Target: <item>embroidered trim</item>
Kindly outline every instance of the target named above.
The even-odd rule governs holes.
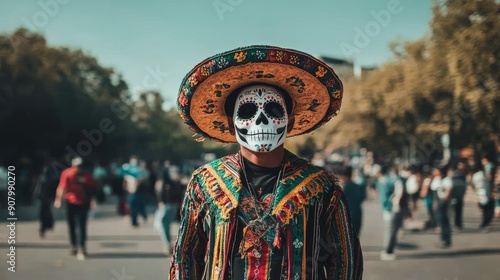
[[[292,218],[308,205],[314,197],[321,196],[325,190],[329,189],[332,184],[329,177],[325,175],[325,171],[320,169],[316,169],[317,171],[304,178],[302,172],[297,173],[291,178],[287,177],[286,185],[296,185],[296,180],[303,178],[302,182],[299,183],[282,198],[276,204],[273,210],[272,214],[276,216],[281,222],[284,225],[288,224]]]
[[[201,174],[205,180],[206,184],[205,190],[207,194],[211,199],[213,203],[217,206],[220,212],[220,217],[223,219],[229,219],[231,210],[237,207],[238,204],[239,192],[233,191],[231,190],[232,186],[224,181],[210,164],[206,164],[201,171]]]
[[[311,165],[306,161],[295,156],[287,151],[285,165],[286,173],[279,185],[274,199],[272,215],[276,217],[280,222],[280,226],[286,226],[294,216],[307,206],[310,205],[313,198],[321,196],[324,192],[336,186],[336,178],[324,170]],[[201,167],[199,173],[202,177],[199,182],[203,187],[203,191],[220,212],[220,217],[225,220],[229,219],[231,211],[238,207],[239,193],[242,186],[239,175],[240,167],[238,163],[238,154],[234,154],[212,162]],[[333,204],[336,200],[337,194],[335,193],[331,201]]]

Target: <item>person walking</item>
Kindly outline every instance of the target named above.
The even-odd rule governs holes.
[[[157,192],[158,204],[158,217],[160,226],[159,229],[161,238],[164,245],[164,251],[167,255],[171,255],[173,251],[174,243],[171,236],[171,224],[175,219],[179,209],[179,206],[182,200],[182,191],[179,182],[175,182],[170,175],[170,162],[165,160],[164,168],[160,175],[160,177],[156,183],[155,188]]]
[[[435,190],[437,198],[438,206],[437,216],[440,229],[440,241],[437,246],[438,247],[443,249],[451,246],[451,230],[449,218],[449,208],[452,195],[453,186],[452,179],[453,171],[451,170],[448,171],[447,167],[442,167],[441,169],[437,169],[436,173],[431,184]]]
[[[107,183],[108,175],[106,169],[101,165],[99,161],[95,161],[94,164],[92,171],[92,175],[96,185],[95,186],[95,196],[98,203],[102,203],[106,201],[106,193],[104,188]]]
[[[453,209],[454,211],[454,225],[457,230],[463,230],[463,215],[464,199],[466,192],[467,188],[467,184],[466,177],[467,173],[466,166],[464,162],[459,161],[455,164],[452,179],[452,187],[453,191],[452,194],[452,198],[454,201]]]
[[[420,196],[423,200],[425,204],[427,212],[428,217],[424,224],[424,230],[432,229],[435,230],[437,226],[435,209],[434,205],[435,197],[436,197],[435,192],[430,186],[436,173],[432,172],[426,175],[424,181],[423,179],[422,188],[420,192]]]
[[[188,73],[182,83],[178,101],[180,113],[186,124],[198,135],[197,140],[211,139],[223,142],[236,142],[240,145],[238,153],[226,156],[203,165],[195,171],[188,186],[182,207],[180,229],[171,264],[170,279],[361,279],[363,266],[361,247],[353,225],[346,198],[333,174],[287,151],[283,145],[286,138],[310,132],[324,124],[336,114],[341,104],[342,90],[341,82],[329,66],[310,55],[289,49],[267,46],[251,46],[229,51],[206,59]]]
[[[351,166],[346,166],[343,170],[341,177],[340,177],[342,188],[346,197],[349,209],[351,214],[352,222],[358,236],[360,235],[362,222],[362,204],[366,197],[366,188],[362,186],[355,183],[352,179],[353,170]]]
[[[418,203],[420,198],[420,194],[422,182],[422,178],[418,166],[412,166],[405,170],[408,175],[407,180],[402,179],[405,183],[406,191],[409,195],[409,204],[411,204],[410,208],[411,214],[411,219],[415,219],[417,215],[418,211]]]
[[[487,179],[491,186],[494,184],[495,170],[495,165],[488,155],[485,154],[481,159],[481,164],[484,170],[484,173]]]
[[[76,255],[79,260],[84,260],[86,255],[87,224],[88,212],[92,203],[92,193],[94,184],[91,173],[82,168],[83,159],[77,157],[72,159],[71,166],[62,172],[56,193],[56,197],[54,204],[54,208],[60,208],[64,198],[66,209],[66,214],[69,232],[71,246],[70,251],[70,255]],[[78,242],[77,239],[77,232],[76,228],[78,228]]]
[[[124,185],[123,187],[127,196],[127,204],[128,204],[131,221],[131,225],[136,228],[139,227],[138,216],[141,215],[145,223],[147,220],[147,213],[146,209],[147,199],[147,179],[149,174],[143,165],[139,166],[137,157],[133,156],[129,159],[129,163],[122,166],[121,173],[124,179],[123,181]]]
[[[494,215],[495,202],[493,198],[492,187],[490,184],[490,179],[486,175],[485,170],[480,162],[475,161],[472,167],[472,184],[476,191],[478,196],[478,206],[482,212],[482,220],[480,224],[479,229],[484,232],[488,232],[491,230],[490,225]]]
[[[58,185],[58,177],[54,170],[49,169],[50,166],[47,162],[42,168],[41,172],[36,182],[33,194],[36,199],[38,200],[39,216],[40,225],[39,230],[39,235],[41,238],[45,238],[45,234],[47,230],[52,230],[54,227],[54,219],[51,208],[53,204],[55,197],[56,190]]]
[[[406,190],[406,185],[401,178],[395,174],[390,174],[388,166],[384,165],[379,169],[375,182],[375,186],[380,198],[380,202],[383,210],[384,232],[383,249],[380,254],[380,259],[384,261],[390,261],[395,260],[397,256],[394,252],[397,241],[398,232],[403,226],[404,219],[410,216],[410,211],[408,206],[409,198],[408,192]]]

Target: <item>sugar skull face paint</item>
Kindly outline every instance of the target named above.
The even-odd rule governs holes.
[[[252,151],[259,152],[269,152],[273,150],[284,142],[286,137],[288,121],[288,116],[285,101],[281,94],[274,87],[263,85],[254,85],[242,89],[236,98],[235,109],[235,114],[233,114],[233,119],[238,143]]]

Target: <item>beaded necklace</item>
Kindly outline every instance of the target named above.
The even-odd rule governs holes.
[[[256,236],[256,238],[251,238],[254,240],[248,240],[253,244],[253,248],[252,252],[257,259],[261,257],[260,251],[261,245],[261,240],[264,235],[271,227],[265,220],[270,217],[272,209],[272,205],[270,205],[264,211],[261,216],[259,209],[256,209],[257,218],[250,221],[248,223],[244,230],[242,245],[245,241],[246,231],[251,230]],[[240,153],[240,160],[244,178],[249,190],[250,196],[252,198],[254,205],[262,204],[262,202],[258,201],[257,196],[255,189],[251,183],[249,182],[243,158]],[[283,161],[280,166],[280,171],[277,178],[276,182],[271,195],[270,203],[272,204],[275,195],[280,182],[283,171]],[[240,253],[242,257],[245,255],[243,251],[243,246],[240,246]]]

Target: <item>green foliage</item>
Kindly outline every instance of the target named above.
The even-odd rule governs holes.
[[[500,140],[500,63],[500,5],[493,0],[478,1],[450,0],[435,4],[430,36],[413,42],[397,41],[389,45],[395,56],[395,61],[386,64],[367,76],[349,83],[345,87],[345,95],[340,116],[330,128],[331,134],[340,135],[350,143],[358,142],[371,149],[383,152],[401,151],[401,147],[423,143],[434,143],[437,152],[439,144],[435,139],[446,133],[450,134],[452,149],[457,150],[469,145],[479,147],[492,140]]]
[[[436,1],[429,36],[413,42],[398,40],[389,45],[396,58],[360,79],[349,81],[344,86],[345,94],[340,115],[309,137],[287,141],[287,149],[312,156],[316,149],[325,148],[329,151],[356,143],[386,154],[400,154],[403,147],[416,146],[422,143],[431,143],[432,153],[439,152],[439,137],[447,132],[451,137],[451,147],[456,150],[471,145],[478,147],[492,140],[500,140],[500,21],[500,6],[496,0],[471,1],[463,0]],[[192,137],[193,132],[184,125],[176,109],[164,110],[162,95],[156,91],[143,91],[136,100],[131,97],[126,82],[111,68],[101,66],[95,58],[81,51],[48,46],[43,36],[20,28],[12,34],[0,34],[0,155],[10,160],[25,158],[66,158],[70,150],[85,150],[83,143],[90,143],[90,151],[86,157],[104,160],[118,158],[124,159],[133,154],[148,160],[169,159],[174,162],[189,160],[199,160],[202,153],[212,152],[220,156],[236,150],[238,145],[223,145],[209,141],[197,144]],[[106,124],[107,132],[102,129],[104,119]],[[425,155],[429,160],[433,155],[429,152]]]
[[[111,104],[127,106],[130,99],[127,90],[127,86],[120,76],[111,69],[100,66],[95,59],[78,50],[70,50],[66,48],[52,48],[47,46],[44,38],[41,35],[20,29],[13,34],[0,36],[0,130],[8,136],[0,139],[0,154],[12,159],[23,157],[32,158],[50,156],[59,157],[65,154],[68,146],[73,149],[85,138],[83,131],[90,131],[99,127],[100,122],[106,117],[114,124],[115,132],[105,136],[99,144],[92,146],[92,153],[112,156],[122,148],[118,140],[127,128],[127,119],[121,120],[111,110]]]
[[[0,138],[0,155],[11,162],[16,162],[23,158],[40,162],[49,158],[61,159],[63,163],[69,164],[68,158],[77,154],[87,159],[109,160],[118,158],[125,159],[134,153],[147,160],[168,159],[174,162],[200,158],[202,152],[216,152],[219,156],[232,148],[223,146],[198,144],[191,137],[192,133],[182,122],[176,110],[165,111],[162,107],[164,101],[160,93],[155,91],[146,91],[141,93],[137,100],[132,99],[126,83],[121,76],[112,69],[101,66],[95,58],[81,51],[48,46],[43,36],[20,28],[15,33],[0,35],[0,130],[2,134]]]

